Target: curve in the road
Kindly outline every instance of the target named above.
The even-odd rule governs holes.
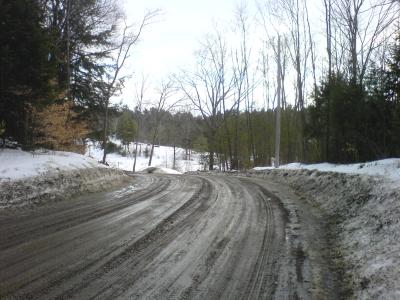
[[[288,298],[296,298],[299,276],[284,267],[294,257],[288,257],[288,247],[286,229],[289,217],[279,198],[260,184],[249,179],[223,176],[193,176],[135,175],[131,186],[117,192],[96,194],[45,206],[36,210],[0,216],[0,298],[60,299],[272,299],[281,288],[278,283],[284,278],[287,283],[285,294]]]

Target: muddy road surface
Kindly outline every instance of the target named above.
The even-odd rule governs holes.
[[[0,213],[0,299],[336,299],[337,292],[325,253],[328,246],[326,242],[322,224],[309,207],[289,188],[258,179],[223,176],[190,176],[152,175],[133,175],[131,185],[115,192],[96,194],[51,204],[33,209]]]

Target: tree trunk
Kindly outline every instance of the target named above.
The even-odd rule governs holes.
[[[214,168],[214,153],[215,152],[211,151],[209,153],[209,169],[211,172]]]
[[[154,145],[156,141],[157,135],[157,127],[156,127],[154,132],[152,140],[152,144],[150,154],[148,166],[151,166],[154,150]]]
[[[281,101],[281,53],[280,37],[278,34],[278,49],[277,53],[278,57],[277,64],[278,69],[277,76],[277,105],[276,112],[275,145],[275,167],[278,168],[280,164],[280,142],[281,120],[281,113],[280,109]]]
[[[225,132],[227,140],[228,147],[228,151],[229,159],[232,160],[232,156],[233,156],[232,152],[232,148],[231,141],[230,132],[228,127],[226,114],[225,99],[222,101],[223,107],[223,117]]]
[[[239,169],[239,160],[238,155],[239,157],[239,150],[238,152],[239,146],[239,126],[240,106],[240,101],[238,100],[236,111],[235,122],[235,137],[234,148],[234,152],[233,157],[234,155],[233,161],[232,159],[231,169]]]
[[[148,166],[151,166],[152,162],[152,159],[154,151],[154,143],[152,143],[151,148],[149,160]]]
[[[106,102],[105,113],[103,133],[103,151],[104,149],[102,163],[105,164],[106,164],[107,147],[108,135],[108,118],[109,112],[108,103],[108,99]]]
[[[173,168],[175,171],[176,167],[176,148],[175,141],[174,139],[173,152]]]
[[[135,172],[137,159],[138,143],[138,142],[137,140],[135,147],[134,161],[133,168],[133,172]]]

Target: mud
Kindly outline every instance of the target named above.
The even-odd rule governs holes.
[[[50,203],[34,209],[4,213],[0,214],[0,298],[11,299],[241,299],[337,299],[338,293],[335,276],[329,270],[330,259],[325,254],[329,246],[325,232],[323,220],[319,219],[305,201],[301,200],[288,186],[254,178],[203,175],[177,176],[148,174],[132,176],[132,184],[113,192],[92,194],[65,201]]]

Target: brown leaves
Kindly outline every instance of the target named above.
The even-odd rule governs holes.
[[[78,119],[78,114],[73,109],[73,103],[69,101],[62,104],[53,104],[46,107],[40,111],[35,110],[33,113],[35,125],[35,144],[44,147],[49,148],[54,150],[69,151],[80,153],[84,153],[85,147],[83,140],[89,132],[86,123],[83,121]]]

